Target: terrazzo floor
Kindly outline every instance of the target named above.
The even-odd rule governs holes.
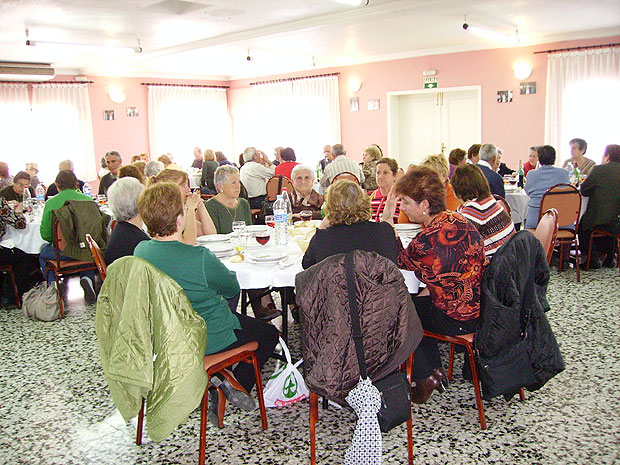
[[[496,400],[484,403],[488,424],[486,432],[480,429],[471,384],[460,377],[462,357],[458,357],[454,381],[444,394],[434,394],[426,405],[414,407],[414,451],[416,464],[620,464],[620,347],[620,269],[603,269],[581,273],[581,283],[576,283],[574,270],[561,273],[553,270],[548,295],[552,308],[548,315],[568,367],[539,391],[526,394],[526,402]],[[196,464],[198,459],[199,410],[194,411],[185,425],[179,426],[169,438],[157,444],[146,439],[143,446],[134,445],[135,421],[125,424],[113,405],[100,367],[93,324],[96,306],[85,306],[78,280],[72,278],[67,287],[68,315],[65,320],[51,323],[29,321],[18,309],[0,310],[0,464]],[[226,427],[220,430],[209,425],[207,432],[207,464],[309,464],[309,409],[307,401],[288,408],[268,410],[269,429],[262,432],[258,413],[248,414],[229,407],[225,416]],[[352,435],[355,419],[351,411],[331,407],[327,410],[320,409],[317,431],[317,463],[322,464],[340,464]],[[383,436],[383,460],[389,464],[406,463],[406,429],[404,425]],[[299,357],[298,327],[291,322],[290,345],[294,356]],[[269,361],[263,372],[264,380],[273,372],[277,361]]]

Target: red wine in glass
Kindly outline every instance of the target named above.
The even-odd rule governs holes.
[[[312,211],[307,211],[307,210],[305,211],[301,211],[300,213],[300,217],[303,222],[308,221],[312,219]]]
[[[263,246],[268,243],[270,239],[270,235],[257,235],[255,237],[258,243],[262,246]]]

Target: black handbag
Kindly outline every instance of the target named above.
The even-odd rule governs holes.
[[[411,418],[410,385],[405,374],[398,370],[372,383],[381,392],[381,407],[377,415],[381,432],[387,432]],[[345,257],[345,264],[349,305],[351,317],[353,338],[360,370],[360,375],[363,380],[368,377],[363,348],[363,340],[361,332],[358,307],[357,307],[355,282],[353,273],[354,269],[353,252],[348,252]]]

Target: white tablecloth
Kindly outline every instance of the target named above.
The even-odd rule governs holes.
[[[516,189],[512,190],[507,188],[506,191],[506,200],[509,205],[511,209],[511,214],[512,220],[514,224],[520,223],[524,223],[527,216],[529,198],[525,192],[521,189]]]
[[[7,229],[5,234],[0,242],[0,246],[7,248],[17,248],[29,254],[39,254],[42,248],[48,243],[41,238],[40,231],[41,218],[35,218],[34,222],[28,223],[25,229],[21,230],[18,230],[7,224]]]
[[[190,186],[191,189],[199,188],[200,186],[201,177],[201,173],[190,173],[188,174]]]

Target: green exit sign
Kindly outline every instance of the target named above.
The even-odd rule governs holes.
[[[427,77],[423,78],[423,85],[425,89],[430,88],[437,88],[438,86],[437,77]]]

